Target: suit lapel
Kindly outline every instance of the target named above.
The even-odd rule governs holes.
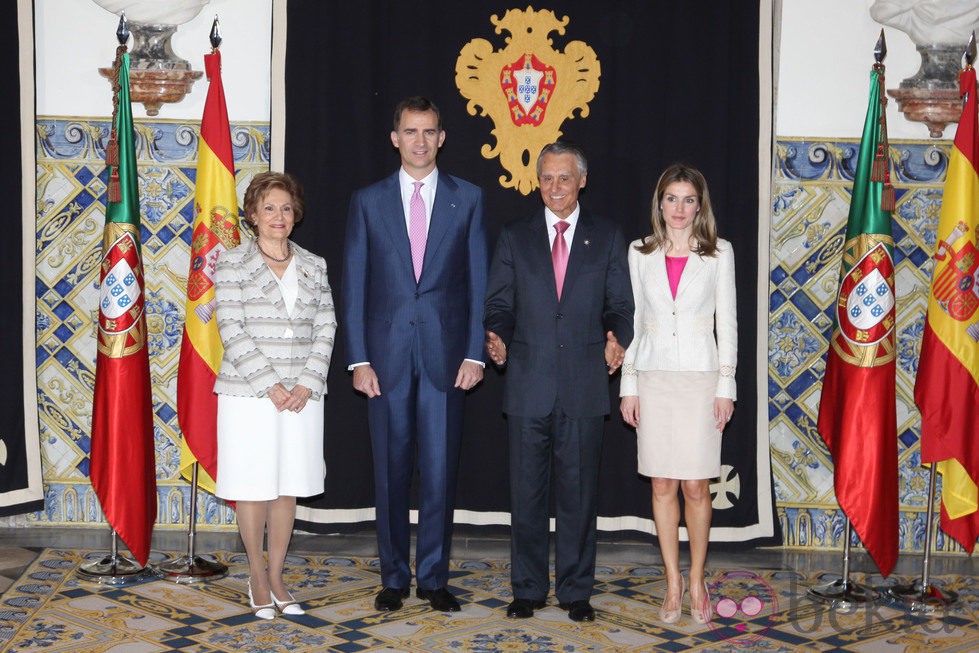
[[[573,293],[573,287],[582,266],[590,256],[595,233],[594,224],[589,215],[582,209],[579,216],[570,250],[568,264],[561,296],[561,301]]]
[[[316,299],[314,289],[314,272],[315,268],[314,263],[308,255],[297,248],[295,252],[296,259],[295,261],[298,284],[298,292],[296,300],[295,314],[299,315],[303,309],[312,304]]]
[[[670,289],[670,285],[665,263],[665,255],[662,248],[658,248],[650,253],[646,268],[646,273],[648,277],[646,284],[651,291],[662,297],[665,302],[672,302],[673,298]]]
[[[706,271],[707,265],[706,261],[700,256],[691,251],[688,257],[681,276],[677,291],[677,299],[680,299],[685,292],[694,284],[699,283],[698,278]]]
[[[527,241],[521,244],[529,249],[531,254],[526,259],[538,267],[534,272],[533,276],[550,280],[546,284],[550,290],[550,295],[557,303],[557,293],[552,262],[550,236],[548,232],[546,218],[542,209],[527,222]]]
[[[414,280],[413,265],[411,259],[411,249],[407,229],[407,216],[405,216],[398,171],[386,180],[379,199],[381,206],[381,218],[392,242],[392,248],[402,260],[404,269],[408,271],[410,278]]]
[[[426,273],[437,255],[440,246],[449,228],[457,218],[460,201],[458,197],[458,185],[447,175],[439,173],[436,188],[434,204],[429,225],[420,283],[425,279]]]

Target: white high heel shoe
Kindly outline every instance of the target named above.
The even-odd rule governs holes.
[[[273,596],[273,602],[265,605],[255,605],[249,579],[248,584],[248,592],[249,604],[254,616],[260,619],[267,620],[271,620],[275,617],[276,613],[275,605]]]
[[[294,598],[291,594],[287,594],[289,600],[281,601],[274,595],[275,594],[270,592],[272,600],[277,610],[284,615],[301,615],[305,614],[305,611]]]

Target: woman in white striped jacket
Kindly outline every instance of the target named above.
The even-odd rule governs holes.
[[[302,190],[297,181],[287,174],[270,172],[257,175],[246,190],[243,210],[257,237],[220,254],[215,272],[216,312],[224,353],[214,390],[218,395],[218,468],[215,491],[222,498],[235,501],[238,525],[249,562],[249,604],[257,618],[271,619],[277,614],[304,614],[283,581],[284,563],[296,513],[296,498],[324,492],[323,425],[327,375],[337,326],[325,261],[288,240],[294,225],[302,220]],[[268,560],[266,569],[263,542],[267,528]]]

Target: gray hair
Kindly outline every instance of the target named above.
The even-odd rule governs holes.
[[[569,153],[574,155],[578,166],[579,174],[583,176],[587,171],[587,161],[583,151],[578,145],[569,141],[556,141],[545,146],[541,151],[538,157],[536,167],[538,176],[540,176],[542,161],[544,156],[548,154],[557,155],[567,154]]]

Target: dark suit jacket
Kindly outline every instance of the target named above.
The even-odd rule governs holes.
[[[452,387],[463,359],[483,360],[484,335],[481,327],[489,253],[488,235],[483,216],[481,188],[439,171],[421,278],[415,282],[398,173],[355,193],[350,204],[343,271],[341,305],[348,364],[370,362],[377,374],[382,392],[407,376],[413,342],[418,342],[423,367],[431,383],[442,392]]]
[[[634,302],[628,273],[626,244],[616,224],[581,210],[574,234],[561,302],[558,300],[543,209],[531,218],[514,221],[504,226],[495,251],[489,277],[484,327],[500,336],[508,348],[504,413],[530,417],[548,416],[557,399],[569,417],[589,417],[610,413],[608,378],[604,355],[607,331],[612,330],[624,349],[632,341]]]

